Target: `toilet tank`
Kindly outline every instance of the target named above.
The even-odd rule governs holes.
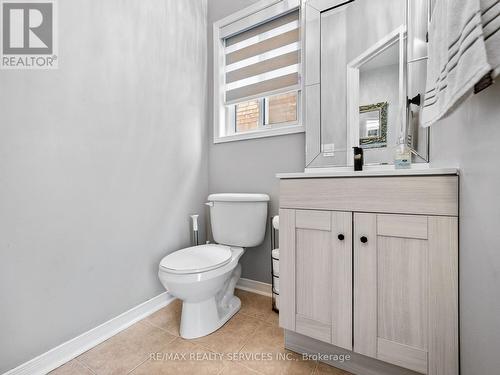
[[[207,204],[210,206],[210,215],[213,238],[216,243],[232,246],[243,247],[252,247],[260,245],[264,239],[266,228],[269,196],[265,194],[233,194],[213,194],[209,195]]]

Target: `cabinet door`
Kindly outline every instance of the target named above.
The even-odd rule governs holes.
[[[352,348],[352,213],[323,211],[281,209],[280,214],[280,326],[287,329],[348,349]]]
[[[414,216],[408,215],[384,215],[355,213],[354,221],[354,351],[378,359],[425,374],[438,375],[458,375],[458,244],[457,217]]]

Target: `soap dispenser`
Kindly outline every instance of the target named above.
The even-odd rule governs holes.
[[[404,139],[400,139],[396,147],[395,151],[394,160],[394,164],[396,169],[407,169],[411,168],[411,152],[408,146],[405,144]]]
[[[360,147],[353,147],[354,153],[354,171],[362,171],[364,162],[363,149]]]

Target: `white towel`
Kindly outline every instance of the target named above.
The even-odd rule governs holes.
[[[497,77],[500,73],[500,0],[480,0],[481,14],[483,29],[483,34],[485,42],[488,61],[492,70],[492,78]]]
[[[490,30],[491,35],[488,50],[492,54],[488,56],[483,27],[483,17],[489,14],[492,20],[488,26],[496,25],[498,17],[494,17],[492,9],[498,6],[499,0],[437,0],[433,11],[431,23],[429,29],[429,52],[426,90],[422,115],[422,126],[427,127],[447,116],[474,92],[475,85],[490,74],[492,70],[489,59],[494,64],[498,59],[498,40],[494,30]],[[486,13],[487,7],[491,8]]]

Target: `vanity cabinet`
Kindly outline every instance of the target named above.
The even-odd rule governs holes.
[[[294,256],[285,256],[284,260],[280,260],[286,269],[285,276],[280,282],[285,284],[286,293],[280,296],[280,303],[286,307],[287,314],[280,315],[282,325],[304,335],[348,349],[352,349],[352,243],[350,239],[352,231],[352,214],[347,212],[284,209],[280,211],[280,247]]]
[[[345,178],[294,178],[281,180],[280,212],[280,325],[285,329],[332,345],[332,352],[340,348],[419,373],[435,375],[458,375],[458,175],[428,175],[422,176],[400,176]]]
[[[378,359],[425,374],[458,374],[457,361],[445,362],[457,355],[457,311],[457,253],[458,225],[456,217],[446,217],[355,213],[354,258],[354,352]]]

